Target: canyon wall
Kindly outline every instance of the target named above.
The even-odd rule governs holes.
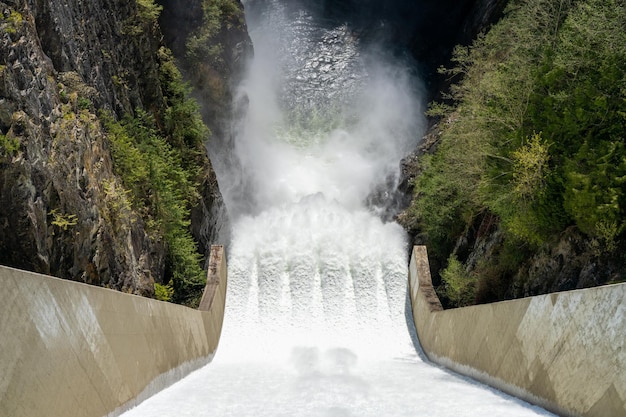
[[[417,1],[395,0],[388,1],[372,0],[323,0],[318,6],[323,14],[331,18],[346,20],[365,36],[371,35],[374,37],[384,32],[397,45],[399,50],[407,50],[415,60],[428,89],[429,98],[436,96],[441,88],[445,88],[445,79],[437,74],[437,67],[448,65],[453,47],[458,44],[469,45],[477,34],[487,29],[501,14],[509,0],[425,0]]]
[[[170,61],[157,20],[159,8],[150,1],[103,0],[98,2],[29,0],[2,0],[0,4],[0,186],[0,264],[148,296],[154,295],[154,282],[166,284],[165,261],[168,249],[163,240],[154,237],[141,215],[142,207],[129,207],[125,189],[114,169],[110,143],[102,118],[104,112],[116,119],[135,115],[138,108],[160,121],[167,111],[168,99],[161,71]],[[211,164],[205,154],[197,186],[199,197],[191,211],[191,230],[201,253],[207,257],[210,245],[228,237],[228,218]]]

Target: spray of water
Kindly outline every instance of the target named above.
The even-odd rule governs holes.
[[[392,65],[382,49],[374,46],[367,49],[360,45],[358,36],[345,25],[318,25],[315,18],[302,10],[288,12],[275,1],[250,25],[255,47],[255,58],[241,92],[249,98],[248,114],[234,150],[243,167],[240,172],[227,172],[220,176],[220,184],[225,190],[230,213],[236,220],[240,214],[256,214],[269,208],[296,202],[310,195],[321,193],[329,200],[338,202],[348,209],[362,208],[367,197],[379,186],[397,178],[399,161],[414,146],[422,131],[422,109],[417,93],[420,85],[397,60]]]
[[[371,193],[397,180],[398,162],[421,135],[419,89],[404,67],[377,48],[364,46],[348,26],[320,21],[300,7],[284,8],[279,1],[268,0],[249,20],[256,56],[241,92],[249,97],[248,115],[237,138],[235,152],[242,167],[218,172],[233,221],[233,239],[228,256],[229,274],[226,314],[220,346],[212,363],[126,414],[132,416],[418,416],[548,415],[421,362],[410,337],[405,316],[407,269],[405,232],[395,223],[385,223],[377,214],[384,200],[371,204]]]
[[[233,242],[229,256],[230,276],[227,321],[224,338],[224,356],[240,357],[247,344],[241,342],[244,337],[269,341],[265,348],[246,353],[267,356],[270,351],[284,358],[283,350],[321,344],[360,350],[361,355],[379,353],[384,349],[411,348],[404,319],[404,301],[406,289],[406,237],[399,225],[381,222],[374,207],[365,203],[376,189],[397,181],[399,161],[415,143],[421,132],[418,83],[398,61],[392,63],[379,47],[361,45],[358,37],[346,24],[322,25],[304,10],[288,11],[275,2],[251,25],[256,51],[249,75],[241,91],[249,97],[248,115],[236,145],[236,152],[244,169],[240,176],[230,176],[247,191],[226,195],[234,218]]]

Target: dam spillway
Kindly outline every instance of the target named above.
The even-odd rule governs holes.
[[[124,414],[128,417],[169,416],[465,416],[534,416],[551,414],[422,361],[412,330],[412,320],[407,312],[407,237],[399,225],[384,220],[393,215],[399,161],[415,144],[422,131],[420,82],[402,56],[389,51],[388,45],[353,31],[347,24],[322,19],[312,10],[281,1],[246,2],[249,30],[255,46],[255,58],[240,93],[250,100],[246,119],[238,127],[232,158],[219,158],[220,150],[212,150],[217,172],[233,222],[233,240],[228,254],[229,278],[224,325],[220,345],[213,362]]]
[[[341,242],[329,245],[328,253],[321,252],[313,236],[306,240],[311,251],[298,252],[288,240],[273,246],[253,243],[233,247],[224,328],[217,354],[211,363],[124,414],[125,417],[187,416],[428,416],[550,416],[547,412],[424,361],[411,337],[411,323],[405,316],[407,283],[402,234],[394,227],[368,219],[371,223],[361,225],[378,231],[365,237],[354,253],[336,252]],[[294,224],[298,219],[284,217],[294,212],[279,210],[245,224],[249,232],[266,232],[268,239],[277,238],[272,230],[282,223]],[[348,219],[336,213],[337,219],[328,221],[339,237],[345,232],[340,225]],[[368,288],[369,297],[359,297],[359,286]],[[315,229],[301,228],[303,235],[315,234]],[[394,233],[400,248],[390,247]],[[263,286],[271,287],[274,297],[269,296]],[[324,274],[330,274],[329,283],[322,283]],[[331,236],[320,234],[320,244]],[[382,253],[401,254],[384,257]]]

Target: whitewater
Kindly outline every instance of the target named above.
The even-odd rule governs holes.
[[[123,414],[127,417],[186,416],[265,416],[514,416],[552,416],[548,412],[429,363],[420,350],[407,303],[408,243],[405,231],[391,220],[399,202],[394,193],[399,179],[399,162],[416,144],[424,130],[420,81],[405,59],[381,43],[364,39],[346,24],[318,17],[314,10],[277,0],[246,3],[249,28],[256,54],[239,94],[249,102],[246,119],[232,129],[238,131],[231,157],[214,163],[232,221],[232,241],[228,249],[228,283],[225,318],[220,344],[212,362]]]

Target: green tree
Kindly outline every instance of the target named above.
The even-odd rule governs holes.
[[[505,280],[525,258],[514,256],[500,259],[511,247],[529,257],[541,247],[555,242],[567,227],[575,226],[591,240],[598,241],[606,253],[626,244],[626,141],[626,4],[620,0],[511,0],[503,18],[469,47],[457,47],[454,52],[452,69],[443,70],[454,82],[446,102],[431,105],[430,115],[439,119],[440,137],[436,153],[421,158],[423,172],[415,181],[415,197],[409,212],[409,223],[418,225],[440,263],[447,261],[459,235],[477,227],[477,220],[490,213],[497,219],[504,234],[502,241],[506,251],[496,251],[493,265],[500,265],[490,277]],[[449,261],[451,271],[456,271],[454,261]]]
[[[445,296],[453,307],[460,307],[470,305],[475,303],[477,278],[473,275],[468,273],[461,262],[452,254],[448,259],[448,265],[441,273]]]

